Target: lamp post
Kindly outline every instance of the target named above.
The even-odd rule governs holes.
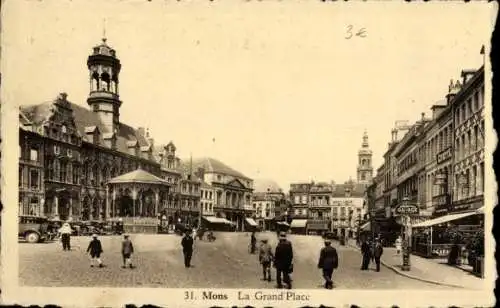
[[[370,212],[370,225],[372,240],[374,239],[375,227],[374,229],[375,213],[376,213],[374,209],[371,209]]]

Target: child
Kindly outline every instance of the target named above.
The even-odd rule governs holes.
[[[123,264],[122,268],[126,268],[128,264],[129,268],[133,268],[133,266],[131,262],[131,256],[134,252],[133,245],[128,235],[124,235],[124,239],[122,242],[122,250]]]
[[[89,245],[87,249],[87,253],[90,253],[91,259],[91,265],[89,266],[93,267],[95,262],[96,260],[99,267],[103,267],[102,260],[101,262],[100,255],[103,251],[102,246],[100,241],[97,237],[97,234],[93,234],[92,238],[94,239],[89,243]]]

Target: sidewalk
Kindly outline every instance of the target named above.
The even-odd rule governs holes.
[[[485,280],[463,270],[463,269],[447,265],[440,262],[442,260],[436,260],[428,259],[414,255],[410,256],[411,271],[402,271],[402,255],[397,253],[395,247],[384,247],[384,251],[381,259],[381,263],[388,268],[405,277],[431,283],[461,288],[472,289],[478,290],[483,288]],[[356,245],[355,241],[351,240],[347,244],[353,248],[360,249]]]

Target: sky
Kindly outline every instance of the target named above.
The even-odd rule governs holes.
[[[459,79],[461,70],[482,66],[481,45],[489,43],[493,18],[492,3],[427,3],[423,5],[404,3],[339,3],[332,5],[321,2],[277,1],[151,1],[7,1],[3,8],[2,76],[3,108],[49,101],[64,91],[73,103],[85,106],[89,88],[86,60],[93,47],[101,42],[104,28],[108,44],[115,49],[122,63],[120,75],[121,121],[136,127],[148,127],[157,144],[173,141],[181,158],[208,156],[216,158],[251,178],[273,179],[286,191],[290,183],[313,180],[343,182],[356,176],[357,156],[364,130],[368,132],[374,170],[380,166],[395,120],[417,121],[423,111],[430,116],[430,106],[445,98],[451,78]],[[356,36],[346,39],[350,24],[354,33],[364,27],[365,37]]]

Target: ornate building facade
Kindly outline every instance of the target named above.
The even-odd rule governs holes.
[[[175,169],[162,168],[169,161],[179,161],[169,155],[167,160],[158,162],[153,154],[154,142],[144,128],[134,128],[120,121],[120,109],[122,105],[119,94],[119,76],[121,69],[121,64],[114,49],[103,39],[102,43],[94,47],[86,62],[89,73],[89,92],[87,100],[90,110],[69,101],[64,92],[51,101],[33,105],[25,105],[20,108],[19,165],[19,214],[45,216],[63,220],[102,220],[114,216],[156,216],[161,209],[166,208],[173,196],[175,185],[179,180]],[[118,178],[120,185],[109,183]],[[171,175],[173,180],[162,181]]]
[[[485,114],[484,103],[484,65],[479,70],[472,70],[462,71],[462,81],[456,94],[449,100],[452,105],[454,129],[453,135],[455,148],[455,155],[453,165],[453,170],[454,176],[452,205],[448,209],[447,213],[469,211],[477,209],[484,205],[485,171],[484,167],[485,133],[485,127],[484,120]]]
[[[206,157],[192,160],[189,167],[196,171],[196,177],[200,182],[204,182],[212,186],[215,194],[215,202],[213,208],[215,216],[229,220],[236,225],[236,229],[240,231],[244,231],[246,226],[250,225],[254,227],[255,222],[252,218],[254,214],[252,203],[253,180],[219,161],[213,158]]]

